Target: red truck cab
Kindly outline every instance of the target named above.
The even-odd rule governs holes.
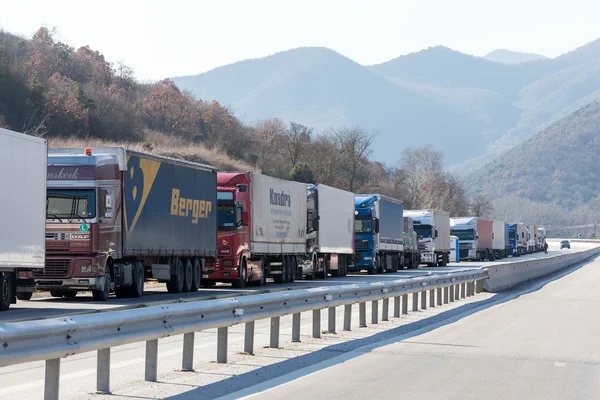
[[[249,173],[237,172],[228,172],[224,173],[218,172],[217,177],[217,198],[218,220],[217,261],[214,266],[207,266],[203,272],[202,279],[203,286],[211,286],[218,282],[232,283],[233,287],[243,287],[249,282],[255,282],[259,284],[264,284],[264,273],[261,268],[261,260],[252,260],[250,245],[251,241],[250,190],[251,177]]]

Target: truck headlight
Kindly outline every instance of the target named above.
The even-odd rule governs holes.
[[[80,272],[83,273],[96,273],[97,271],[97,267],[92,265],[88,265],[84,266],[80,266]]]

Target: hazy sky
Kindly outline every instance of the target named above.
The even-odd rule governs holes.
[[[362,64],[374,64],[431,46],[444,45],[466,53],[481,55],[498,48],[537,53],[554,57],[600,37],[600,0],[402,0],[390,1],[319,0],[248,0],[244,1],[206,0],[104,0],[100,1],[36,0],[0,0],[0,29],[30,37],[41,25],[58,28],[59,39],[73,46],[89,45],[103,53],[109,61],[121,61],[133,68],[138,79],[153,80],[171,76],[195,74],[243,59],[260,57],[299,46],[323,46],[331,48]]]

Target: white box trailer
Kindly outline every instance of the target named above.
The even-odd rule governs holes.
[[[251,173],[251,203],[252,224],[250,228],[252,233],[251,248],[253,253],[264,254],[289,254],[302,255],[306,251],[307,205],[306,185],[302,183],[280,179],[256,173]]]
[[[537,230],[537,226],[534,224],[528,224],[527,227],[527,252],[529,253],[533,253],[537,251],[537,237],[538,233]]]
[[[306,255],[301,267],[301,274],[309,278],[324,277],[325,273],[330,273],[334,276],[346,276],[347,265],[351,262],[354,251],[354,226],[355,198],[354,193],[322,184],[317,185],[307,184],[307,199],[308,218]]]
[[[421,262],[434,266],[438,265],[443,266],[449,262],[450,254],[450,217],[448,212],[440,210],[405,210],[403,215],[413,219],[413,226],[416,233],[417,231],[419,249],[421,256]]]
[[[497,259],[508,257],[506,248],[505,235],[505,225],[504,221],[494,219],[492,227],[493,227],[492,248],[494,252],[494,258]]]
[[[0,312],[8,309],[10,305],[16,302],[16,298],[29,300],[34,289],[33,271],[43,271],[45,263],[46,184],[47,160],[47,142],[42,139],[0,128],[0,208],[3,212],[0,233]]]

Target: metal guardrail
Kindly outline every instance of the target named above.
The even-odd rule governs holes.
[[[371,300],[371,323],[377,324],[379,316],[378,302],[383,299],[382,320],[389,320],[389,298],[394,298],[394,318],[408,313],[408,295],[413,293],[413,311],[417,311],[421,293],[421,309],[427,308],[427,295],[429,291],[429,306],[441,305],[482,292],[484,280],[489,277],[487,268],[390,281],[302,289],[211,300],[168,304],[112,312],[71,316],[34,321],[17,322],[0,324],[0,367],[42,360],[46,362],[44,400],[59,400],[60,359],[68,356],[97,350],[97,393],[110,393],[110,347],[146,341],[145,380],[154,382],[157,378],[158,339],[183,334],[183,348],[182,371],[193,370],[194,332],[217,328],[217,363],[227,363],[228,327],[245,322],[244,351],[253,355],[255,321],[270,318],[270,348],[279,348],[280,317],[292,314],[292,341],[300,341],[301,312],[312,311],[312,337],[321,336],[321,310],[328,307],[328,332],[336,333],[336,306],[344,306],[344,330],[351,330],[352,305],[359,304],[359,326],[367,327],[366,302]]]

